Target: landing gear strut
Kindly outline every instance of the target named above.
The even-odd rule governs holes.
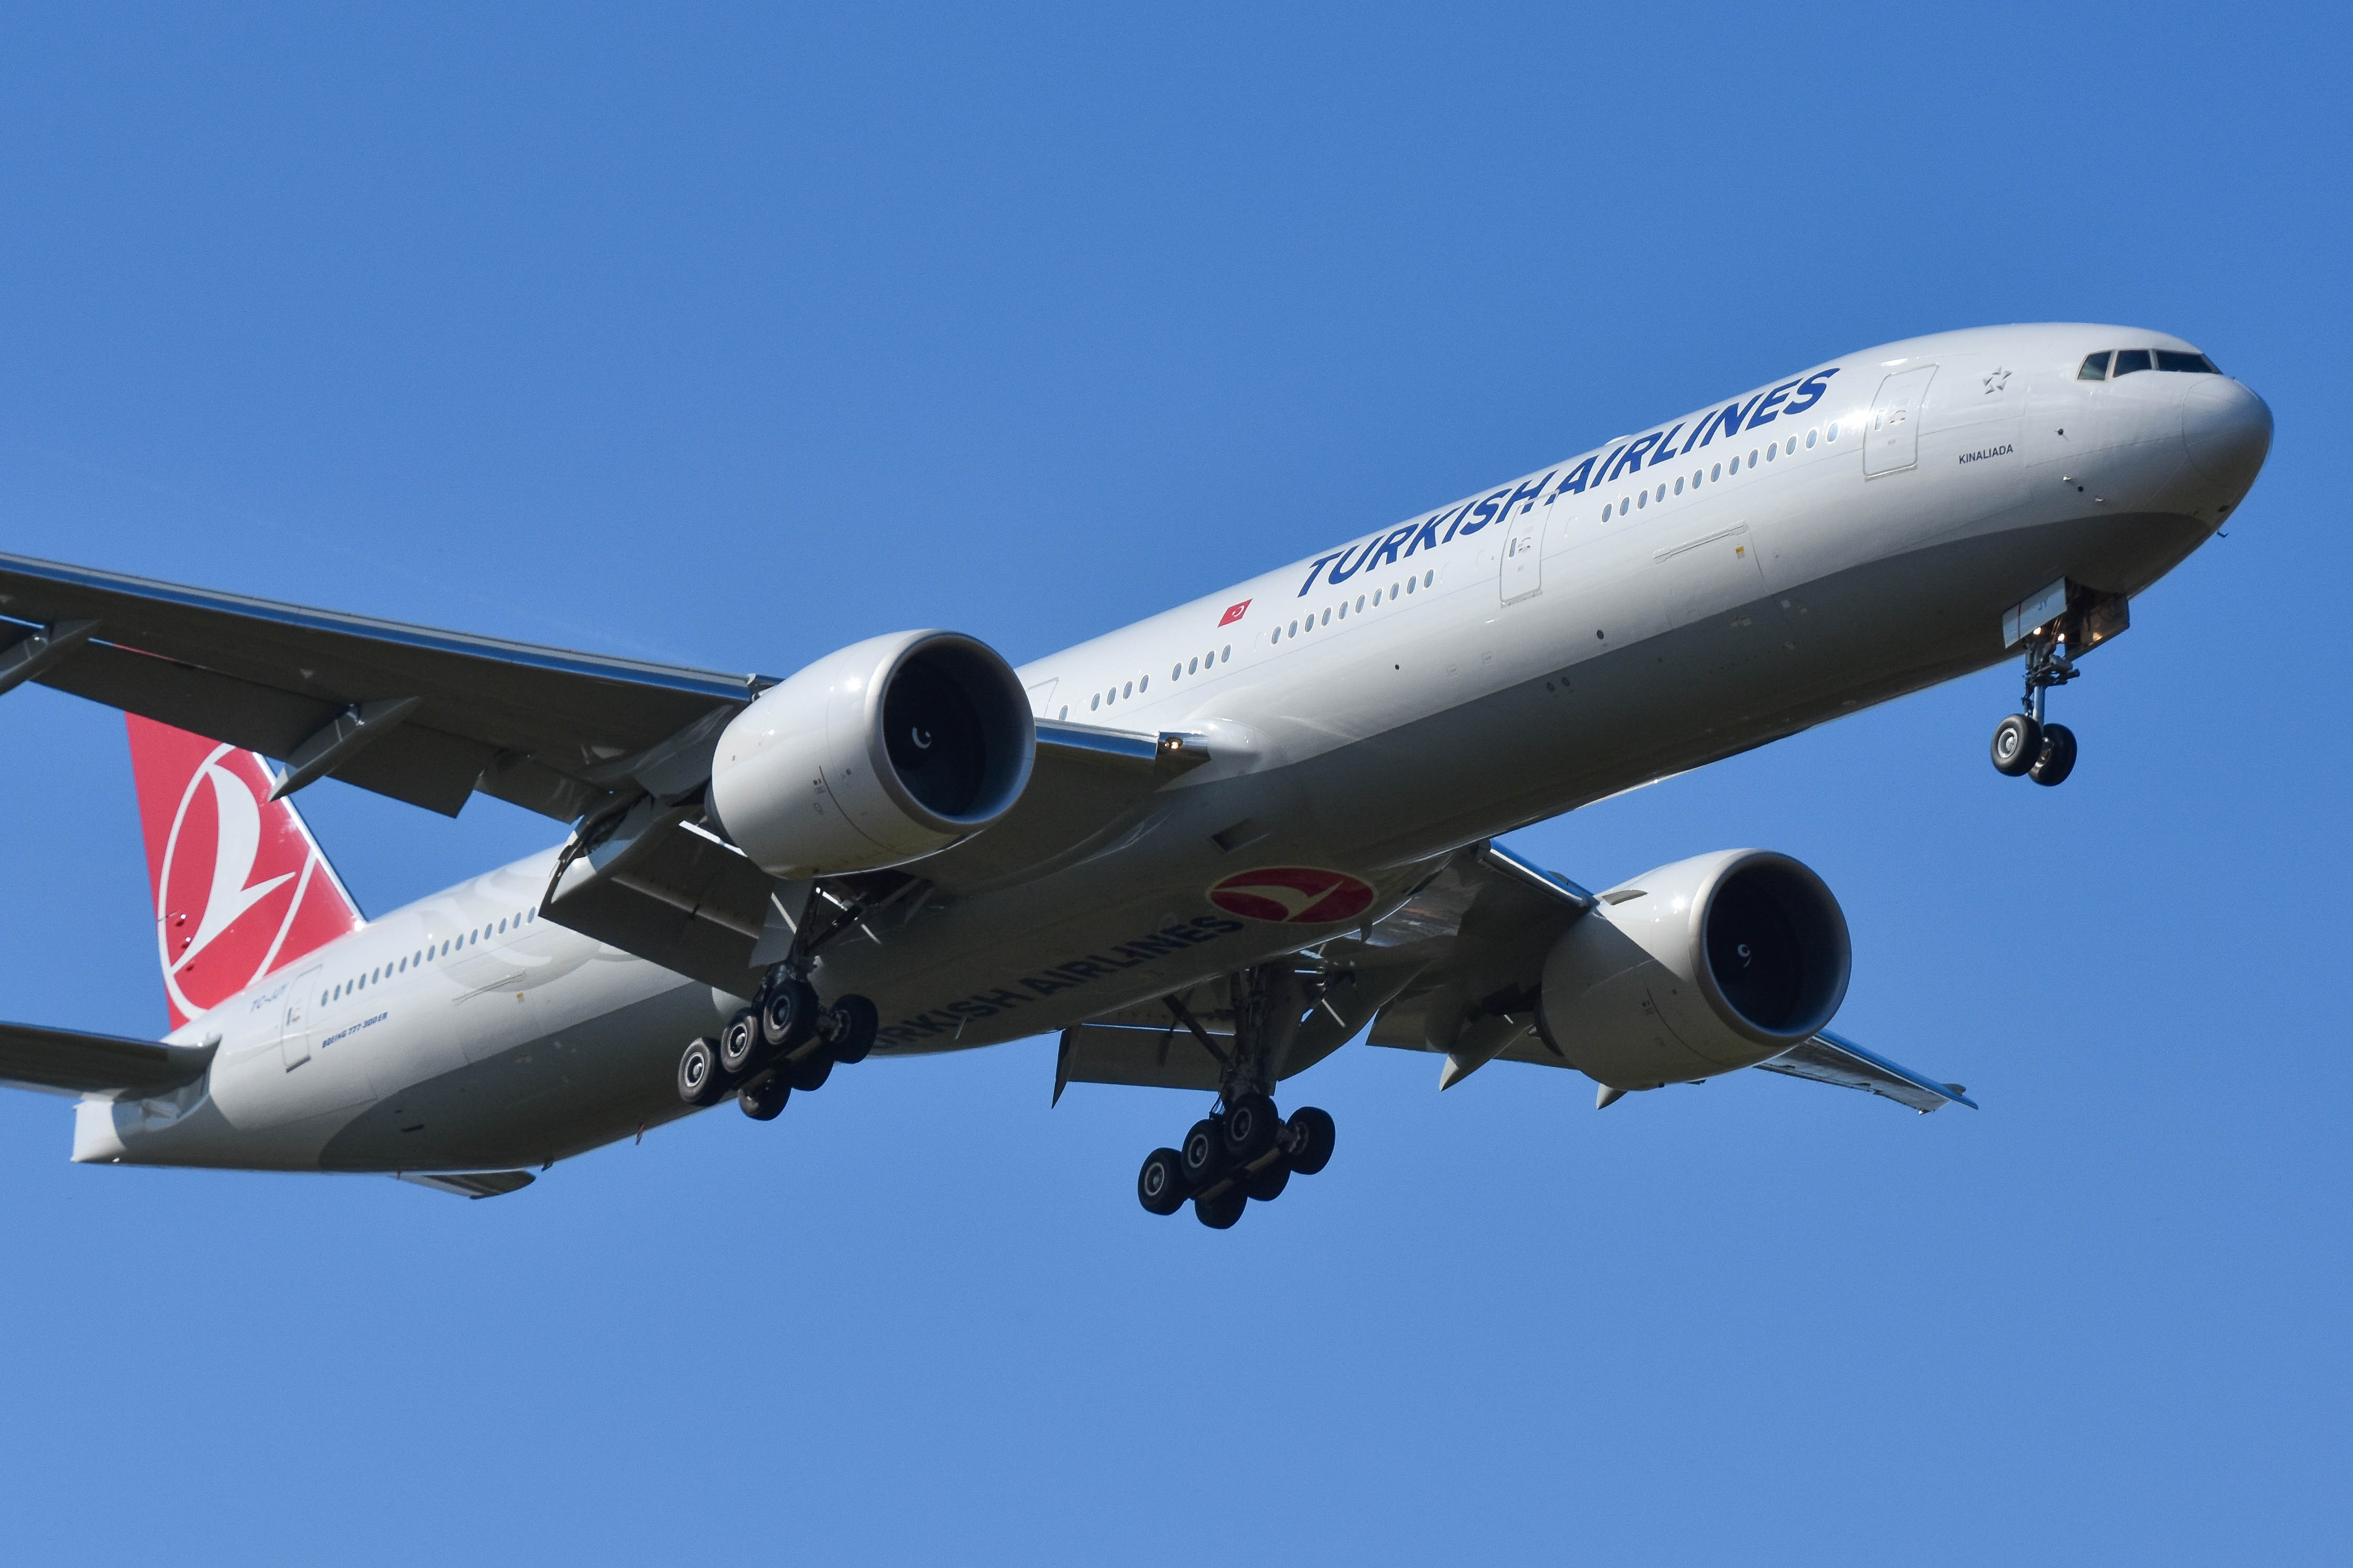
[[[1221,1230],[1236,1224],[1250,1201],[1268,1202],[1282,1194],[1293,1174],[1312,1175],[1323,1170],[1333,1153],[1336,1131],[1332,1118],[1319,1108],[1303,1107],[1284,1121],[1271,1095],[1274,1064],[1298,1026],[1307,997],[1299,978],[1287,963],[1263,966],[1235,977],[1236,1028],[1230,1057],[1221,1051],[1192,1016],[1172,1000],[1171,1010],[1224,1064],[1220,1097],[1211,1114],[1193,1126],[1178,1149],[1159,1148],[1147,1156],[1137,1179],[1138,1200],[1147,1212],[1168,1216],[1191,1201],[1200,1223]]]
[[[2044,721],[2048,689],[2074,679],[2080,673],[2067,655],[2067,635],[2063,628],[2056,632],[2036,631],[2029,639],[2022,711],[2005,718],[1995,731],[1990,748],[1994,769],[2008,776],[2025,776],[2042,785],[2054,786],[2064,781],[2074,766],[2078,751],[2075,736],[2065,725]]]
[[[835,900],[844,912],[811,942],[797,940],[792,952],[768,971],[752,1006],[736,1014],[718,1037],[695,1039],[682,1052],[676,1073],[680,1098],[692,1106],[710,1106],[734,1093],[746,1115],[766,1121],[781,1112],[792,1091],[811,1092],[824,1085],[835,1066],[861,1062],[873,1047],[879,1033],[879,1013],[871,999],[849,994],[825,1007],[808,979],[817,948],[856,921],[860,906]],[[807,912],[798,930],[806,934],[818,929]]]

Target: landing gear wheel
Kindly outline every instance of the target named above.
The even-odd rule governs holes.
[[[1334,1152],[1336,1131],[1333,1118],[1321,1109],[1309,1106],[1294,1111],[1285,1127],[1289,1168],[1303,1175],[1314,1175],[1324,1168]]]
[[[730,1078],[738,1079],[754,1068],[768,1053],[754,1014],[748,1009],[734,1015],[718,1037],[717,1058],[720,1070]]]
[[[1146,1159],[1139,1174],[1137,1188],[1139,1201],[1147,1212],[1164,1216],[1172,1215],[1181,1208],[1190,1190],[1185,1180],[1181,1156],[1176,1151],[1163,1148],[1155,1150]]]
[[[874,1046],[879,1031],[879,1015],[874,1004],[863,995],[852,994],[844,996],[826,1012],[819,1026],[833,1061],[846,1066],[863,1060]]]
[[[1240,1190],[1232,1190],[1214,1199],[1195,1200],[1196,1215],[1202,1224],[1211,1228],[1221,1229],[1229,1228],[1239,1220],[1247,1205],[1249,1196]]]
[[[1179,1152],[1180,1166],[1187,1192],[1194,1192],[1211,1184],[1222,1172],[1225,1166],[1221,1129],[1216,1120],[1204,1120],[1195,1124],[1185,1139]]]
[[[788,1081],[791,1088],[806,1092],[812,1092],[824,1086],[835,1064],[831,1057],[819,1049],[797,1061],[786,1063],[779,1068],[777,1076]]]
[[[759,1031],[766,1045],[775,1051],[791,1051],[806,1041],[818,1024],[819,1012],[816,992],[805,980],[785,980],[771,985],[763,1000],[758,1013]]]
[[[1282,1126],[1273,1100],[1263,1094],[1253,1093],[1241,1095],[1227,1110],[1223,1121],[1223,1137],[1227,1162],[1235,1165],[1248,1163],[1272,1148]]]
[[[2041,751],[2027,774],[2038,784],[2054,786],[2063,782],[2072,772],[2077,758],[2077,742],[2071,730],[2063,725],[2053,723],[2042,727]]]
[[[2024,775],[2035,765],[2042,747],[2043,731],[2034,719],[2027,714],[2020,713],[2004,718],[1994,732],[1990,749],[1993,766],[2000,773],[2013,777]]]
[[[1286,1187],[1292,1173],[1291,1168],[1286,1162],[1279,1161],[1273,1164],[1250,1177],[1245,1189],[1247,1197],[1253,1201],[1269,1202],[1279,1196]]]
[[[676,1076],[676,1085],[681,1100],[691,1105],[708,1106],[715,1103],[722,1095],[726,1079],[717,1063],[716,1042],[709,1037],[700,1037],[689,1043],[679,1060]]]
[[[760,1121],[772,1121],[783,1111],[792,1089],[780,1075],[773,1074],[742,1089],[738,1098],[740,1107],[748,1117]]]

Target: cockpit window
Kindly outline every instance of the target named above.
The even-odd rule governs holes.
[[[2110,352],[2104,351],[2087,356],[2079,370],[2078,379],[2085,381],[2101,381],[2106,378]]]
[[[2210,359],[2200,353],[2158,350],[2156,353],[2156,367],[2158,371],[2200,374],[2221,374]]]
[[[2137,372],[2145,372],[2152,369],[2150,351],[2143,349],[2116,350],[2112,377],[2119,377]]]

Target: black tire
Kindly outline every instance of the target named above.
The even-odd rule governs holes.
[[[812,1092],[823,1087],[835,1065],[832,1058],[820,1048],[797,1060],[781,1065],[776,1075],[788,1081],[791,1088],[806,1092]]]
[[[1996,771],[2007,776],[2023,776],[2033,767],[2042,749],[2042,729],[2033,718],[2018,712],[2006,718],[1997,726],[1990,746],[1991,760]]]
[[[1321,1172],[1328,1163],[1335,1146],[1336,1130],[1332,1117],[1321,1109],[1309,1106],[1298,1109],[1287,1122],[1288,1167],[1301,1174],[1313,1175]]]
[[[805,1042],[817,1026],[819,1012],[816,992],[806,981],[787,980],[770,985],[758,1012],[760,1034],[774,1051],[787,1053]]]
[[[2077,759],[2077,742],[2071,730],[2061,724],[2051,724],[2042,728],[2042,747],[2028,775],[2040,785],[2054,786],[2063,782],[2071,774]]]
[[[879,1015],[874,1004],[863,995],[852,994],[844,996],[827,1011],[824,1029],[832,1060],[849,1066],[863,1060],[872,1048],[879,1034]]]
[[[689,1104],[706,1107],[715,1103],[723,1095],[727,1080],[717,1061],[716,1041],[709,1037],[700,1037],[689,1043],[682,1053],[677,1068],[676,1085],[681,1100]]]
[[[757,1017],[747,1008],[735,1015],[722,1031],[717,1042],[717,1060],[720,1071],[737,1081],[764,1065],[770,1052],[762,1037]]]
[[[1217,1120],[1205,1120],[1197,1123],[1187,1133],[1179,1150],[1180,1167],[1188,1192],[1197,1192],[1214,1183],[1226,1168],[1222,1131]]]
[[[1216,1229],[1229,1228],[1236,1224],[1247,1206],[1248,1195],[1238,1189],[1220,1194],[1213,1199],[1197,1199],[1194,1204],[1197,1216],[1204,1226]]]
[[[741,1089],[738,1098],[739,1105],[745,1114],[755,1121],[765,1121],[774,1120],[782,1112],[789,1098],[791,1088],[779,1075],[772,1074]]]
[[[1182,1158],[1176,1150],[1163,1148],[1153,1151],[1140,1171],[1137,1187],[1139,1201],[1147,1212],[1164,1216],[1172,1215],[1181,1208],[1190,1192],[1184,1174]]]
[[[1282,1128],[1280,1114],[1271,1097],[1256,1093],[1241,1095],[1226,1110],[1222,1130],[1226,1157],[1229,1166],[1248,1163],[1272,1148]]]
[[[1278,1160],[1275,1163],[1257,1173],[1250,1178],[1245,1189],[1247,1196],[1252,1201],[1270,1202],[1281,1195],[1287,1184],[1293,1172],[1287,1162]]]

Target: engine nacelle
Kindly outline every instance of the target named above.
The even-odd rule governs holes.
[[[939,850],[990,825],[1019,798],[1032,770],[1036,731],[1025,691],[1003,658],[976,638],[944,631],[915,631],[865,640],[819,660],[763,693],[722,731],[712,761],[709,803],[730,837],[760,868],[780,877],[843,873],[895,865]]]
[[[1792,858],[1759,850],[1728,850],[1663,866],[1601,895],[1602,902],[1567,931],[1546,959],[1538,1013],[1546,1039],[1574,1066],[1609,1088],[1633,1090],[1704,1078],[1767,1060],[1827,1026],[1843,999],[1852,968],[1848,929],[1841,909],[1820,877]]]

